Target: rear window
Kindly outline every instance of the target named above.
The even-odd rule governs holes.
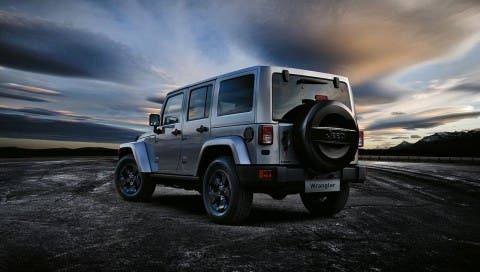
[[[243,76],[222,81],[220,84],[219,92],[218,105],[217,111],[219,116],[226,115],[251,111],[253,103],[254,81],[254,75],[253,74]]]
[[[288,83],[284,81],[281,73],[274,73],[272,79],[272,114],[273,120],[281,120],[285,119],[285,115],[296,107],[302,104],[302,99],[315,99],[315,95],[322,95],[327,96],[329,100],[335,100],[344,104],[351,109],[348,87],[345,82],[340,82],[339,88],[335,88],[332,80],[298,75],[290,75]],[[322,82],[327,84],[318,84]]]

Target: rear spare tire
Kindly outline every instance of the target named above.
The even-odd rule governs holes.
[[[309,101],[298,108],[294,124],[293,145],[298,158],[303,164],[312,169],[319,172],[330,172],[342,169],[350,163],[354,158],[358,148],[358,127],[354,116],[351,110],[343,104],[337,101]]]

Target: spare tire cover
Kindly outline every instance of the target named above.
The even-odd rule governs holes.
[[[293,143],[298,159],[309,168],[321,172],[332,172],[343,168],[351,162],[354,158],[358,148],[358,127],[354,116],[351,110],[343,104],[337,101],[317,101],[303,104],[298,112],[295,119],[293,138]]]

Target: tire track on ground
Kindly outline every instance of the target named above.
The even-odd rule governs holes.
[[[464,184],[459,185],[459,184],[446,183],[440,180],[436,179],[433,180],[429,177],[424,178],[417,175],[412,175],[409,173],[403,173],[397,170],[393,171],[391,169],[369,168],[370,170],[368,175],[369,179],[368,181],[373,182],[383,187],[387,186],[392,186],[398,188],[398,193],[405,191],[415,192],[418,196],[422,196],[422,199],[426,201],[432,201],[444,205],[448,204],[460,207],[465,207],[470,206],[475,207],[479,206],[478,198],[479,193],[476,189]]]
[[[415,171],[403,168],[397,168],[381,166],[374,166],[368,165],[367,168],[374,170],[382,171],[416,178],[417,179],[421,179],[443,183],[443,184],[448,186],[452,183],[459,183],[477,188],[480,188],[480,183],[474,181],[474,180],[464,177],[454,176],[456,175],[445,176],[437,175],[429,173]]]

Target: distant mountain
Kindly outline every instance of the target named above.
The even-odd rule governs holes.
[[[480,129],[457,132],[444,132],[438,133],[425,137],[414,143],[409,143],[405,141],[396,146],[386,149],[360,149],[360,155],[382,155],[405,156],[442,156],[459,157],[463,156],[468,157],[480,157]],[[0,157],[7,158],[36,157],[50,157],[73,156],[116,156],[118,151],[114,149],[91,147],[72,149],[64,148],[42,149],[27,149],[15,147],[0,147]]]
[[[102,148],[94,147],[90,147],[74,149],[64,148],[40,149],[27,149],[15,147],[0,147],[0,157],[5,158],[13,158],[36,157],[51,157],[74,156],[116,156],[119,152],[115,149]]]
[[[406,141],[402,141],[401,143],[396,146],[390,148],[390,150],[400,150],[410,147],[412,144]]]
[[[427,136],[412,144],[405,141],[396,146],[386,149],[374,149],[360,150],[360,154],[365,155],[391,155],[428,156],[449,156],[453,157],[457,156],[476,157],[480,157],[480,129],[470,130],[472,131],[448,132],[442,132]]]

